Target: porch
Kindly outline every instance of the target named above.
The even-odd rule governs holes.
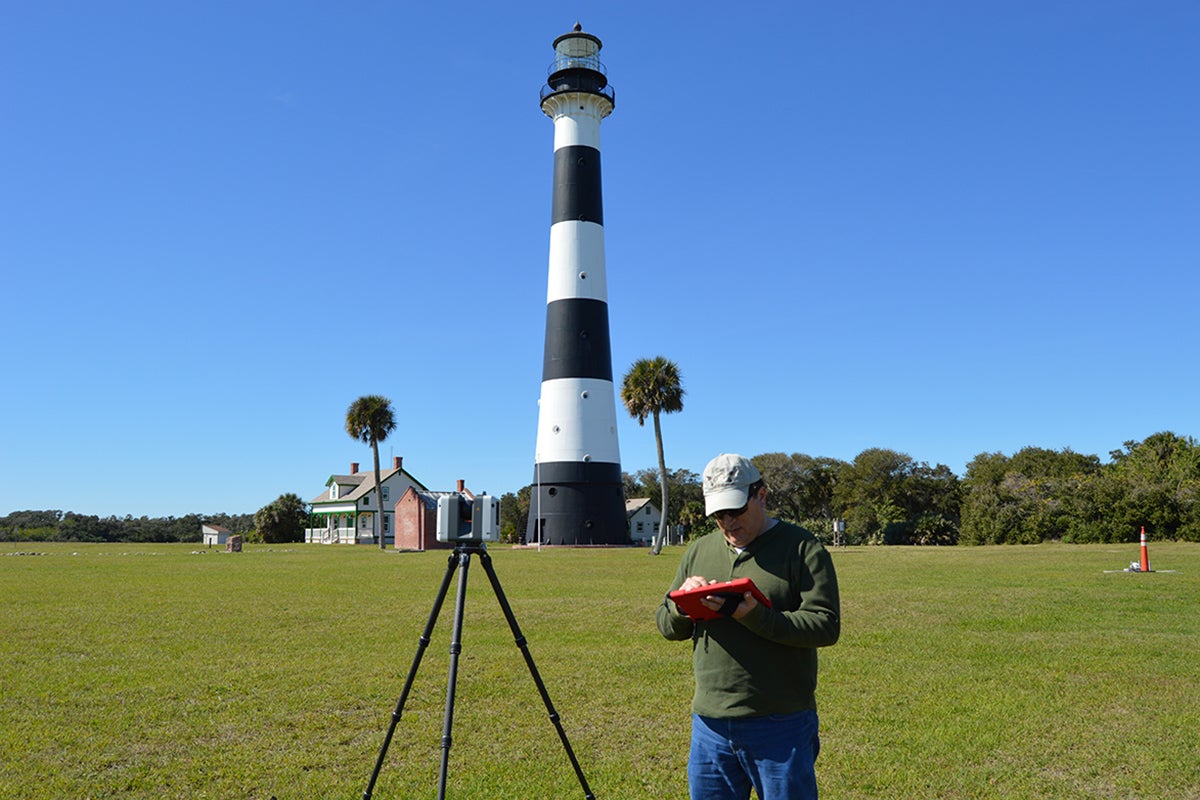
[[[309,543],[336,544],[357,544],[360,540],[355,527],[339,527],[329,526],[320,528],[306,528],[304,542]],[[365,543],[369,543],[371,538],[369,529],[366,533]]]

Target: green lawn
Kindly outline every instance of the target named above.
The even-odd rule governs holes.
[[[0,798],[360,798],[447,564],[447,553],[385,554],[371,547],[280,545],[227,554],[193,545],[0,544]],[[1137,545],[917,549],[851,548],[834,551],[843,594],[843,641],[822,653],[820,782],[825,800],[865,798],[1200,798],[1200,545],[1151,543],[1153,574],[1106,573],[1138,559]],[[691,676],[688,644],[664,642],[654,629],[653,610],[674,573],[682,549],[669,548],[656,559],[643,550],[516,550],[491,548],[501,582],[597,800],[684,798]],[[450,799],[584,797],[477,558],[471,562],[447,795]],[[373,796],[381,800],[436,796],[454,594],[453,584]]]

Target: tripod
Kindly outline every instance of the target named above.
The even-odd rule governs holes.
[[[362,800],[370,800],[380,771],[424,653],[428,645],[455,569],[459,569],[444,719],[437,800],[444,800],[450,751],[458,660],[461,649],[461,638],[468,571],[471,555],[477,553],[490,581],[492,588],[522,654],[587,800],[595,800],[539,673],[505,595],[483,542],[459,542],[448,560],[447,567],[400,696],[391,717],[390,724]]]

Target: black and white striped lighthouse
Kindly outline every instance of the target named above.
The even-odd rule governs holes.
[[[540,94],[542,111],[554,121],[554,161],[545,342],[534,477],[527,541],[545,544],[622,544],[628,542],[619,454],[608,318],[599,139],[600,122],[614,109],[615,96],[598,55],[603,43],[576,24],[573,31],[554,39],[555,60]]]

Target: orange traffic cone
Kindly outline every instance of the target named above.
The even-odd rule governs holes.
[[[1147,544],[1146,534],[1144,526],[1141,527],[1140,544],[1140,569],[1142,572],[1146,572],[1150,571]]]

